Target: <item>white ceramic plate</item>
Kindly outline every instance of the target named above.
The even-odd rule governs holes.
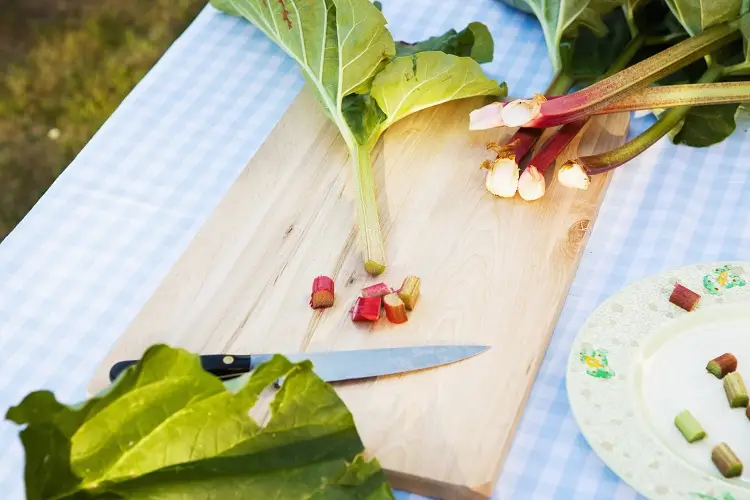
[[[612,470],[647,498],[657,500],[669,499],[750,500],[750,422],[743,408],[730,409],[721,381],[705,370],[708,360],[726,352],[734,353],[738,360],[738,369],[750,387],[750,274],[750,263],[715,263],[684,267],[647,278],[629,286],[607,300],[590,316],[574,342],[567,366],[567,392],[574,416],[584,436],[595,451]],[[745,465],[740,478],[725,479],[711,462],[711,448],[721,442],[726,442]],[[699,420],[708,436],[703,440],[689,445],[674,425],[674,416],[686,408]],[[688,313],[668,301],[676,281],[702,295],[700,307]]]

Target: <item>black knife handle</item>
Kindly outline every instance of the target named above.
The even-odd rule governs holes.
[[[229,355],[201,355],[200,359],[203,369],[216,376],[222,379],[228,379],[233,378],[248,372],[251,370],[251,356],[245,355],[241,356]],[[126,360],[115,363],[112,367],[109,374],[110,381],[114,381],[126,368],[138,362],[137,360]]]

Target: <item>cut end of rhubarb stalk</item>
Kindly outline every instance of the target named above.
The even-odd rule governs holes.
[[[392,293],[385,296],[383,299],[384,306],[387,319],[392,323],[397,324],[405,323],[408,319],[405,304],[397,293]]]
[[[537,200],[545,194],[546,186],[544,177],[534,165],[529,165],[520,176],[518,183],[518,190],[519,194],[524,200],[529,201]]]
[[[731,408],[747,407],[749,402],[749,398],[745,384],[741,375],[739,372],[733,372],[726,375],[724,379],[724,387],[727,398]]]
[[[469,117],[470,119],[469,130],[482,130],[499,127],[503,125],[502,116],[503,103],[495,102],[470,112]]]
[[[678,283],[676,283],[673,291],[670,296],[669,301],[679,307],[690,312],[699,306],[701,297],[699,294]]]
[[[587,190],[592,179],[579,163],[574,160],[571,160],[562,165],[558,171],[557,176],[559,182],[564,186],[583,190]]]
[[[418,298],[420,294],[420,279],[416,276],[408,276],[403,282],[401,287],[397,292],[399,296],[404,303],[407,310],[413,310]]]
[[[706,433],[694,416],[687,410],[684,410],[675,417],[674,422],[675,425],[687,441],[690,443],[706,438]]]
[[[326,276],[317,276],[313,282],[312,293],[310,303],[311,307],[315,309],[320,308],[327,308],[332,306],[334,302],[334,283],[332,279]]]
[[[519,169],[515,159],[509,158],[497,158],[487,169],[485,185],[487,191],[496,196],[508,198],[513,197],[517,191],[519,179]]]
[[[362,297],[368,298],[371,297],[382,297],[393,292],[385,283],[382,282],[363,288],[361,292]]]
[[[743,464],[727,444],[722,442],[712,449],[711,458],[713,463],[722,475],[727,478],[736,477],[742,474]]]
[[[382,274],[387,267],[383,264],[373,260],[367,260],[365,263],[365,269],[368,274],[375,276]]]
[[[518,99],[510,102],[502,107],[502,124],[509,127],[519,127],[524,125],[536,118],[540,113],[542,103],[547,100],[541,94],[537,94],[531,99]]]
[[[367,321],[373,322],[379,320],[382,302],[382,297],[358,297],[351,311],[352,317],[352,321],[358,322]]]
[[[705,369],[716,377],[720,379],[724,378],[726,375],[735,371],[737,367],[737,359],[732,353],[725,353],[709,361]]]

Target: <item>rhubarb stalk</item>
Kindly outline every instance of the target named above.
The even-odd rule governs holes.
[[[356,156],[357,162],[354,166],[354,177],[358,192],[357,200],[358,224],[358,233],[363,243],[365,266],[365,270],[372,275],[380,275],[385,269],[385,251],[383,238],[379,220],[376,189],[373,170],[370,160],[370,148],[360,146],[356,148]]]
[[[312,292],[310,302],[310,306],[315,309],[320,308],[327,308],[332,306],[334,302],[334,283],[332,279],[326,276],[318,276],[313,280]]]
[[[519,164],[530,151],[539,139],[544,129],[539,128],[526,128],[522,127],[502,146],[492,143],[488,145],[488,149],[493,149],[497,155],[495,161],[485,161],[481,167],[487,169],[485,184],[487,191],[496,196],[510,198],[514,196],[519,186]],[[545,94],[549,97],[555,97],[566,94],[575,82],[567,73],[560,72],[554,77]],[[491,128],[497,126],[491,123],[481,123],[483,118],[491,108],[485,107],[482,115],[478,116],[470,115],[470,129]],[[524,180],[524,194],[530,196],[527,186],[528,181]],[[495,119],[490,115],[490,120]]]
[[[629,94],[637,91],[664,77],[694,62],[740,37],[739,19],[712,27],[695,36],[682,41],[634,65],[624,69],[579,91],[554,99],[545,100],[543,96],[538,95],[531,99],[520,99],[511,102],[502,107],[500,121],[506,126],[540,127],[544,128],[564,124],[587,116],[614,103]]]
[[[740,103],[750,101],[750,82],[746,81],[732,82],[683,84],[650,87],[629,95],[603,109],[598,110],[593,114],[605,114],[643,110],[670,108],[682,106],[698,106],[719,104]]]
[[[646,150],[667,134],[682,121],[690,109],[690,106],[679,106],[668,110],[660,116],[656,122],[643,133],[619,147],[604,153],[576,158],[565,163],[558,174],[559,181],[564,185],[581,189],[586,189],[590,180],[590,176],[607,172],[631,160]],[[710,83],[715,81],[723,75],[722,67],[711,63],[698,82],[699,84]]]
[[[587,123],[589,118],[584,118],[566,124],[559,128],[539,149],[531,159],[526,169],[519,179],[519,193],[522,198],[528,201],[537,199],[544,195],[546,190],[546,183],[543,174],[554,163],[556,159]],[[644,35],[639,35],[630,41],[623,52],[612,64],[605,75],[599,79],[603,79],[624,69],[642,46],[644,42]],[[521,129],[525,130],[542,130],[540,129]]]
[[[587,122],[587,119],[582,119],[564,125],[549,138],[532,158],[521,176],[519,183],[519,193],[522,198],[528,201],[537,199],[544,195],[546,186],[543,174],[555,161],[560,154],[580,131]]]
[[[351,310],[352,321],[357,322],[369,321],[372,322],[379,320],[382,303],[382,297],[358,297]]]

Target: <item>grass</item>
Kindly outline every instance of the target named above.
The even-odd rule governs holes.
[[[205,5],[205,1],[183,0],[0,0],[0,93],[0,242],[14,228],[133,88]]]

